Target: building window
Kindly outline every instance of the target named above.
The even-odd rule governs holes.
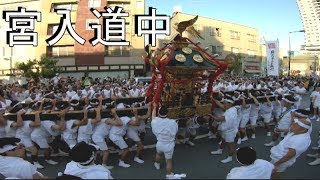
[[[48,46],[47,49],[47,56],[52,57],[63,57],[74,56],[74,45],[66,45],[62,46]]]
[[[237,54],[239,53],[239,49],[234,47],[232,47],[231,50],[232,53]]]
[[[52,3],[50,12],[54,12],[55,9],[65,9],[73,11],[77,11],[78,5],[75,1],[74,3]]]
[[[88,7],[91,8],[100,7],[101,5],[101,0],[89,0],[88,3]]]
[[[253,34],[248,33],[247,35],[248,39],[248,42],[256,43],[256,36]]]
[[[106,46],[106,56],[122,56],[126,57],[130,56],[130,50],[128,46]]]
[[[99,24],[99,19],[86,19],[86,30],[93,30],[93,28],[91,28],[90,24]]]
[[[215,54],[219,54],[217,55],[221,56],[223,52],[223,46],[221,46],[211,45],[212,52],[213,56]]]
[[[211,27],[210,26],[209,31],[210,36],[215,36],[215,28]]]
[[[230,31],[230,38],[233,39],[240,40],[240,32],[235,31],[231,30]]]
[[[47,33],[47,35],[53,35],[55,33],[59,26],[59,24],[48,24]],[[71,24],[74,29],[75,29],[75,23],[73,23]],[[67,30],[66,30],[64,34],[69,34]]]
[[[255,51],[251,50],[249,50],[247,51],[248,57],[249,58],[256,58]]]
[[[214,29],[216,30],[216,35],[219,37],[221,37],[221,29],[219,28]]]
[[[112,1],[108,2],[107,1],[107,6],[111,8],[113,11],[115,7],[115,6],[122,7],[123,9],[123,11],[128,12],[130,12],[131,6],[130,2],[113,1]]]
[[[143,9],[144,7],[144,2],[141,0],[137,0],[136,3],[136,9]]]

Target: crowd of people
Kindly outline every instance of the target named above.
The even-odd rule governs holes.
[[[309,148],[311,141],[312,124],[320,120],[320,81],[298,77],[280,77],[252,78],[221,76],[213,83],[213,93],[220,96],[211,95],[210,100],[215,105],[211,113],[204,115],[195,114],[181,119],[171,119],[167,117],[168,108],[157,103],[147,102],[143,104],[128,106],[122,103],[115,104],[110,111],[111,118],[103,118],[101,113],[107,106],[102,101],[109,98],[113,99],[144,96],[148,88],[148,83],[139,83],[132,79],[114,78],[94,79],[87,77],[80,79],[69,77],[62,77],[58,74],[53,79],[30,80],[27,84],[0,84],[0,175],[7,178],[47,178],[36,170],[47,166],[38,161],[39,152],[44,154],[45,163],[55,165],[59,163],[53,160],[51,156],[52,152],[58,152],[71,158],[64,171],[56,178],[67,177],[76,177],[84,179],[112,179],[111,170],[114,167],[109,165],[110,145],[120,149],[120,154],[118,166],[124,168],[130,168],[129,148],[126,138],[130,139],[135,143],[137,148],[133,161],[140,164],[144,163],[143,157],[144,139],[146,132],[146,126],[151,120],[151,129],[157,140],[154,165],[157,170],[161,168],[161,157],[163,153],[166,161],[166,179],[178,179],[186,177],[186,174],[174,174],[172,161],[175,145],[183,143],[194,146],[198,128],[202,127],[210,129],[207,137],[219,139],[219,149],[210,153],[214,155],[222,154],[224,147],[228,152],[228,156],[220,163],[228,163],[236,159],[243,166],[234,168],[225,177],[230,178],[267,179],[278,176],[295,163],[296,159]],[[236,146],[245,141],[258,138],[255,133],[258,125],[264,126],[267,136],[272,136],[272,141],[264,146],[271,147],[270,154],[271,161],[257,159],[255,150],[250,147],[244,147],[236,150]],[[310,96],[310,110],[302,109],[301,105],[302,95],[307,95],[309,91],[313,91]],[[308,165],[320,165],[320,142],[315,154],[307,155],[316,159]],[[73,111],[84,113],[82,118],[66,119],[66,114]],[[208,82],[199,83],[199,92],[203,94],[207,93],[208,87]],[[45,119],[41,118],[44,112],[58,114],[58,120],[49,118]],[[121,116],[116,111],[120,109],[131,109],[131,115]],[[25,119],[24,114],[34,114],[34,119]],[[142,115],[137,112],[140,107],[148,110]],[[15,113],[16,119],[9,118],[8,113]],[[95,164],[98,157],[101,161],[101,165]],[[31,159],[26,158],[27,153],[31,154]]]

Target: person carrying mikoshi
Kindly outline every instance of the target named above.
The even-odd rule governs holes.
[[[177,134],[178,130],[178,125],[176,121],[176,120],[168,118],[167,117],[168,110],[165,106],[161,106],[158,111],[158,117],[157,114],[157,104],[153,102],[152,118],[151,125],[153,134],[155,135],[157,139],[156,150],[156,154],[154,166],[159,170],[160,166],[161,154],[164,154],[166,161],[166,172],[167,170],[166,178],[169,179],[176,179],[184,177],[186,177],[186,174],[174,174],[173,172],[173,168],[172,159],[174,151],[176,134]]]

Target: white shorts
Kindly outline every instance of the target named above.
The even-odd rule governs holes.
[[[256,126],[257,121],[258,117],[259,116],[250,116],[249,119],[250,123],[252,126]]]
[[[107,146],[106,142],[95,142],[95,145],[97,145],[101,151],[107,151],[108,150],[108,146]]]
[[[36,143],[41,149],[45,149],[49,148],[49,143],[48,145],[49,141],[47,138],[44,137],[40,138],[42,137],[38,137],[36,138],[32,138],[32,141]]]
[[[281,114],[281,111],[273,111],[272,113],[272,117],[274,117],[278,120]]]
[[[315,108],[320,108],[320,102],[315,102],[313,106]]]
[[[128,147],[128,146],[126,142],[125,142],[123,137],[122,136],[110,134],[109,139],[110,137],[110,140],[122,150],[123,149],[129,148]]]
[[[240,128],[245,128],[247,124],[249,121],[249,116],[242,116],[240,123]]]
[[[127,137],[131,139],[135,142],[140,142],[141,140],[139,136],[138,131],[132,129],[128,129],[127,132]]]
[[[259,115],[263,118],[264,123],[270,123],[271,121],[271,117],[272,113],[271,112],[269,113]]]
[[[225,142],[231,143],[235,141],[234,140],[237,134],[238,130],[236,129],[234,130],[222,131],[221,134],[222,138],[226,141]]]
[[[98,148],[103,151],[109,150],[108,149],[108,147],[106,142],[105,141],[104,137],[101,135],[95,135],[95,133],[92,137],[92,140],[94,143],[95,144],[100,147]]]
[[[164,153],[165,159],[172,159],[175,145],[174,141],[173,143],[165,143],[157,142],[156,146],[156,150],[158,154],[160,154]]]
[[[20,140],[21,145],[22,143],[25,148],[29,148],[33,146],[33,142],[32,142],[31,138],[29,138],[23,137],[25,138],[20,138],[21,142]]]

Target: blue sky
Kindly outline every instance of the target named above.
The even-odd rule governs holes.
[[[146,13],[149,6],[157,8],[157,14],[166,14],[171,16],[173,11],[173,6],[181,6],[183,13],[193,14],[208,17],[240,24],[259,29],[260,37],[264,36],[268,40],[272,40],[279,39],[280,47],[283,48],[283,54],[285,55],[288,48],[288,32],[292,31],[301,30],[303,29],[301,18],[296,0],[146,0]],[[291,44],[292,50],[298,50],[304,42],[304,33],[291,33]]]

